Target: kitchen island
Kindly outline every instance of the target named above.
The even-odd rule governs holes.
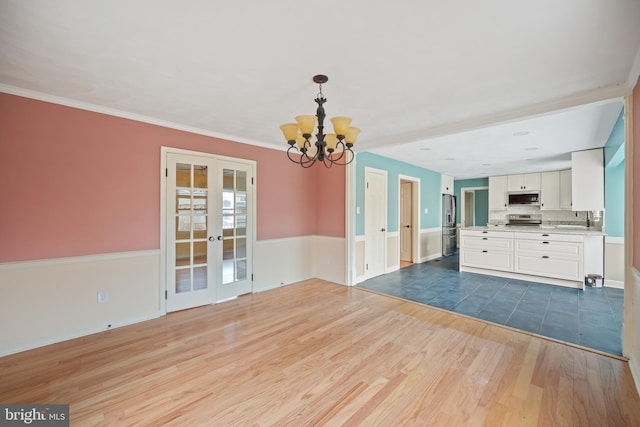
[[[604,260],[603,247],[604,233],[592,229],[576,227],[518,226],[476,226],[461,228],[460,233],[460,246],[459,271],[470,272],[545,283],[583,289],[585,275],[596,274],[603,276]]]

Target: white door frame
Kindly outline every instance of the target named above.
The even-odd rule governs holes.
[[[418,263],[420,259],[419,233],[420,229],[420,179],[416,177],[399,174],[398,179],[398,230],[400,235],[400,203],[401,181],[407,181],[412,182],[412,222],[413,226],[411,231],[412,239],[412,263]]]
[[[256,177],[256,161],[219,155],[210,153],[195,151],[164,146],[161,146],[160,191],[160,247],[159,300],[160,313],[167,315],[166,293],[167,291],[167,279],[166,275],[167,257],[167,241],[168,237],[166,232],[167,226],[167,179],[166,175],[167,165],[167,154],[170,153],[199,156],[217,160],[222,160],[248,164],[252,166],[252,176]],[[248,214],[252,222],[253,234],[246,244],[251,245],[251,253],[255,254],[255,247],[257,230],[256,229],[256,205],[255,201],[257,197],[257,180],[254,180],[254,188]],[[250,261],[252,273],[254,270],[254,255]],[[252,293],[255,292],[254,283],[252,280]]]
[[[355,247],[356,213],[355,205],[356,203],[356,170],[357,156],[355,156],[353,162],[347,165],[346,176],[345,207],[346,205],[346,228],[345,232],[346,236],[346,247],[345,249],[347,261],[345,275],[345,284],[348,286],[355,286],[356,282]]]
[[[473,191],[474,192],[477,190],[488,190],[488,186],[481,186],[479,187],[465,187],[460,189],[460,221],[461,227],[465,222],[465,193],[469,191]]]

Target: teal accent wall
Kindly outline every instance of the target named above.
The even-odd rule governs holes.
[[[420,229],[432,228],[441,226],[440,211],[441,196],[440,189],[441,174],[436,172],[367,152],[356,153],[356,207],[360,207],[360,213],[356,215],[356,235],[364,235],[364,167],[369,167],[387,171],[387,198],[388,202],[387,209],[387,231],[392,232],[398,232],[399,208],[399,175],[404,175],[420,179]],[[426,207],[428,214],[423,213]]]
[[[604,163],[605,167],[612,166],[616,166],[624,160],[624,142],[625,138],[624,127],[624,108],[619,116],[605,145],[604,150]]]
[[[605,231],[607,236],[620,237],[624,237],[624,199],[625,187],[624,183],[625,169],[625,163],[623,162],[614,167],[609,167],[605,168]]]
[[[489,215],[488,190],[475,190],[475,215],[474,224],[479,225],[486,225],[489,220]]]
[[[624,202],[625,184],[625,163],[624,158],[625,146],[624,123],[623,112],[621,112],[604,148],[605,180],[605,222],[604,226],[606,234],[613,237],[624,237],[624,214],[625,206]]]
[[[456,197],[456,213],[457,223],[460,224],[461,212],[460,208],[461,206],[461,188],[480,187],[489,187],[488,178],[475,178],[477,179],[455,180],[454,183],[454,193]],[[488,221],[488,190],[477,190],[475,193],[475,224],[480,225],[485,225]]]

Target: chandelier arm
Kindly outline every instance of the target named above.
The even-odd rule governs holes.
[[[355,154],[350,147],[347,147],[346,150],[349,154],[350,152],[350,159],[347,161],[345,161],[344,165],[348,165],[349,164],[354,160],[355,156]],[[345,155],[348,157],[349,157],[349,155]]]
[[[316,159],[308,156],[306,153],[307,152],[299,154],[299,157],[292,157],[291,153],[293,149],[295,154],[299,151],[297,147],[291,146],[287,151],[287,155],[290,161],[299,165],[305,168],[307,168],[313,165]]]
[[[308,158],[311,160],[304,162],[301,161],[299,164],[304,168],[309,168],[313,166],[316,162],[317,161],[317,157],[313,157],[315,158]]]
[[[336,162],[342,159],[344,155],[345,149],[345,147],[343,143],[339,142],[336,146],[336,149],[332,154],[332,159]],[[341,150],[339,154],[339,156],[335,157],[333,155],[334,155],[338,152],[337,148],[341,145]]]
[[[330,168],[334,165],[334,161],[330,158],[332,157],[327,156],[322,160],[325,167],[329,169]]]

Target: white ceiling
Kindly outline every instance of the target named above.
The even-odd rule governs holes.
[[[372,151],[461,178],[568,167],[570,151],[603,146],[621,108],[621,97],[629,93],[640,71],[640,0],[437,1],[433,0],[343,0],[201,1],[115,0],[104,2],[80,0],[0,0],[0,90],[69,104],[279,149],[286,146],[278,126],[299,114],[314,114],[317,87],[310,79],[317,73],[328,74],[329,82],[323,86],[328,116],[349,115],[362,130],[355,149]],[[530,131],[526,136],[514,137],[513,132]]]

